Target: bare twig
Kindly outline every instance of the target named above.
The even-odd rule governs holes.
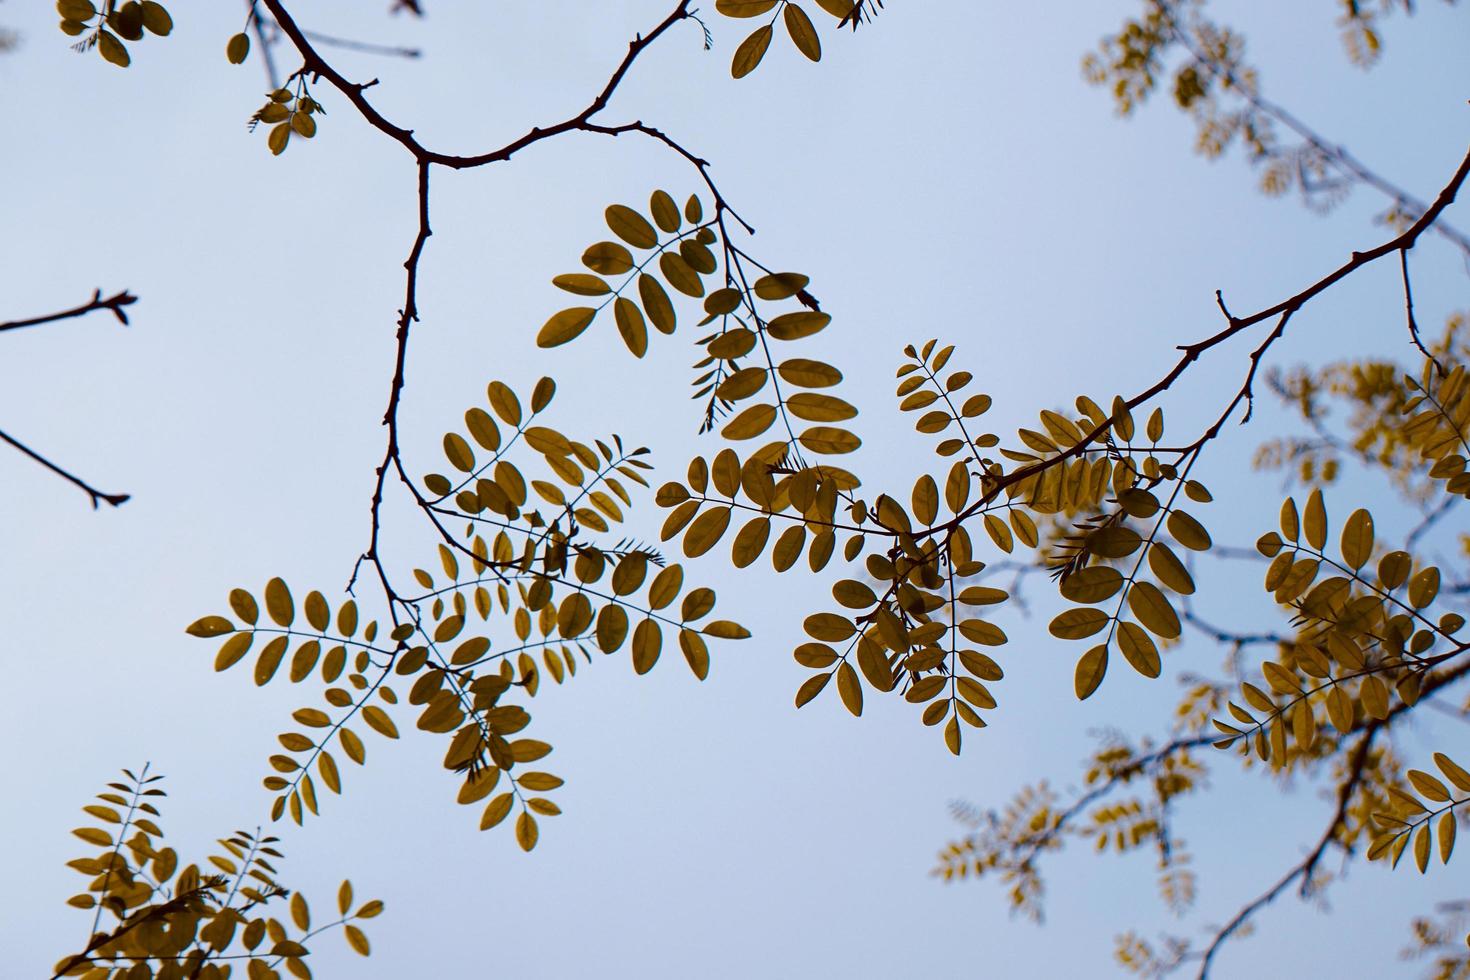
[[[124,290],[104,299],[99,288],[88,301],[75,307],[58,312],[31,318],[4,322],[0,322],[0,332],[25,328],[77,317],[103,310],[110,311],[122,325],[127,326],[129,321],[123,308],[137,302],[137,297]]]

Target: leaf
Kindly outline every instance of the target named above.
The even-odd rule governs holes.
[[[592,322],[598,310],[588,307],[574,307],[560,311],[549,318],[538,333],[536,341],[538,347],[548,348],[567,343],[581,334]]]
[[[748,18],[758,16],[768,12],[774,8],[779,0],[716,0],[715,9],[723,15],[734,18]]]
[[[185,629],[187,633],[196,637],[210,638],[234,632],[234,625],[228,620],[219,616],[206,616],[197,620]]]
[[[651,670],[659,658],[661,650],[662,633],[658,625],[654,620],[646,618],[635,628],[632,645],[632,655],[635,672],[641,675]]]
[[[389,716],[382,709],[372,705],[366,705],[361,710],[364,720],[375,730],[386,737],[394,739],[398,738],[398,733],[395,725]]]
[[[1389,712],[1389,702],[1387,686],[1377,675],[1371,675],[1364,679],[1358,693],[1365,712],[1369,716],[1380,721],[1387,719]]]
[[[1181,631],[1180,622],[1174,609],[1162,592],[1150,582],[1138,581],[1128,592],[1127,600],[1130,609],[1138,620],[1154,634],[1167,639],[1177,638]]]
[[[601,277],[588,274],[575,273],[559,275],[553,278],[552,283],[559,288],[578,295],[595,296],[606,294],[612,290]]]
[[[763,58],[771,42],[773,31],[771,25],[764,25],[753,32],[739,45],[733,57],[731,71],[734,78],[743,78],[755,69]]]
[[[97,46],[99,53],[103,59],[119,67],[127,67],[130,63],[130,57],[124,45],[113,35],[105,30],[98,29]],[[768,41],[770,31],[766,28]]]
[[[632,255],[625,246],[615,242],[600,242],[591,246],[583,253],[582,260],[583,264],[595,272],[605,275],[620,275],[629,271],[635,266]]]
[[[1096,603],[1105,601],[1115,595],[1123,585],[1123,576],[1117,569],[1104,565],[1093,565],[1072,573],[1061,580],[1059,584],[1059,591],[1062,596],[1074,602],[1087,603]],[[1006,531],[1008,540],[1009,532],[1002,523],[1000,529]]]
[[[752,287],[758,298],[773,301],[787,299],[797,295],[809,284],[809,278],[803,274],[791,272],[765,274],[755,281]]]
[[[1119,648],[1132,667],[1145,677],[1156,678],[1161,674],[1161,660],[1156,646],[1146,632],[1134,623],[1122,621],[1119,625],[1117,637]]]
[[[662,190],[655,190],[651,196],[650,201],[650,210],[658,227],[666,233],[675,233],[681,228],[681,219],[678,207],[672,196]]]
[[[731,507],[716,507],[705,511],[696,518],[684,538],[683,547],[684,553],[689,557],[697,557],[706,553],[717,543],[728,527],[730,521]]]
[[[1374,521],[1370,512],[1360,508],[1352,513],[1343,527],[1341,542],[1341,550],[1344,560],[1354,570],[1361,569],[1371,556],[1374,542]]]
[[[1436,764],[1447,779],[1461,791],[1470,794],[1470,772],[1468,772],[1443,753],[1436,752],[1433,757]]]
[[[1167,527],[1173,538],[1186,548],[1197,551],[1207,551],[1211,546],[1211,538],[1203,526],[1185,511],[1172,511],[1167,520]]]
[[[1325,547],[1328,529],[1324,503],[1321,488],[1312,491],[1303,514],[1303,529],[1308,544],[1319,552]]]
[[[705,290],[703,284],[698,275],[681,255],[666,251],[660,256],[659,267],[665,278],[675,289],[684,294],[694,298],[703,297]]]
[[[800,358],[793,358],[782,362],[776,369],[782,380],[797,386],[811,388],[829,387],[838,384],[842,379],[842,373],[834,367],[823,362]]]
[[[523,850],[529,852],[535,847],[539,836],[537,821],[528,811],[523,811],[517,818],[515,830],[516,840]]]
[[[280,155],[288,145],[292,129],[288,122],[281,122],[270,130],[267,139],[267,145],[273,155]]]
[[[1164,542],[1155,541],[1149,549],[1148,556],[1150,568],[1159,581],[1176,593],[1183,595],[1194,594],[1195,584],[1187,569],[1171,549]]]
[[[637,211],[623,205],[614,204],[605,209],[605,217],[608,227],[620,238],[629,244],[641,249],[652,249],[658,245],[658,235],[652,225]]]
[[[1079,660],[1075,668],[1074,689],[1079,700],[1085,700],[1097,689],[1105,676],[1108,660],[1108,647],[1104,644],[1089,649]]]
[[[794,415],[805,420],[818,422],[841,421],[853,418],[858,414],[857,409],[847,402],[833,396],[809,392],[802,392],[791,395],[786,401],[787,408]]]
[[[798,441],[806,448],[818,454],[835,455],[853,452],[861,446],[861,440],[855,435],[843,429],[827,426],[814,426],[807,429],[798,436]]]
[[[710,658],[707,646],[699,633],[689,629],[682,629],[679,634],[679,641],[680,647],[694,675],[700,680],[705,680],[708,675],[710,664]]]
[[[821,54],[820,42],[814,27],[806,13],[796,3],[788,3],[783,10],[783,18],[791,39],[800,52],[813,62],[820,62]]]
[[[294,607],[291,594],[285,582],[280,577],[270,579],[265,588],[264,595],[267,612],[272,620],[279,626],[290,627],[294,619]]]
[[[639,275],[638,284],[639,295],[648,318],[661,333],[672,334],[676,328],[676,312],[665,290],[653,276],[644,273]]]
[[[1449,801],[1451,797],[1448,790],[1440,780],[1426,772],[1410,769],[1407,773],[1407,777],[1420,796],[1433,802],[1441,803]]]
[[[834,675],[830,673],[821,673],[808,678],[799,688],[795,698],[795,707],[800,708],[817,696]]]
[[[1094,635],[1106,627],[1111,618],[1102,610],[1083,608],[1073,608],[1065,611],[1054,618],[1048,628],[1052,635],[1062,639],[1080,639]]]
[[[724,426],[720,433],[727,439],[738,440],[753,438],[765,432],[773,424],[777,417],[777,410],[774,405],[758,404],[747,408]]]
[[[614,316],[620,334],[629,350],[637,357],[642,358],[647,351],[647,330],[642,312],[634,302],[624,297],[618,297],[614,304]]]
[[[767,324],[767,331],[772,338],[784,341],[792,341],[810,336],[824,329],[832,319],[829,314],[812,311],[802,311],[779,315]]]
[[[250,38],[244,33],[237,33],[228,39],[226,51],[228,61],[232,64],[241,64],[247,59],[250,49]]]
[[[510,812],[513,806],[514,792],[504,792],[492,799],[483,812],[479,829],[483,831],[498,825]]]
[[[366,936],[360,928],[350,924],[346,924],[343,929],[349,946],[356,952],[365,957],[370,955],[370,945]]]
[[[863,698],[858,676],[851,664],[844,662],[837,670],[837,685],[840,698],[849,712],[855,716],[862,716]]]

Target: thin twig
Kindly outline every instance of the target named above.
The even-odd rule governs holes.
[[[103,310],[109,310],[123,326],[127,326],[129,321],[123,308],[137,302],[137,297],[124,290],[104,299],[99,288],[87,302],[66,310],[27,319],[0,322],[0,332],[25,328],[77,317]]]

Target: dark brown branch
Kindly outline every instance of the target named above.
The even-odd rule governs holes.
[[[1415,318],[1411,282],[1407,261],[1408,249],[1401,249],[1399,253],[1407,324],[1412,342],[1425,358],[1433,364],[1438,375],[1442,378],[1447,376],[1447,372],[1442,364],[1426,347],[1422,341],[1418,324]]]
[[[1261,359],[1270,345],[1282,335],[1291,316],[1320,294],[1363,267],[1393,252],[1409,249],[1455,199],[1470,172],[1470,151],[1434,201],[1410,228],[1392,239],[1366,251],[1352,253],[1349,260],[1297,293],[1271,306],[1244,317],[1230,314],[1221,297],[1216,297],[1229,325],[1199,342],[1179,346],[1182,356],[1170,371],[1155,383],[1125,402],[1126,408],[1131,411],[1168,390],[1203,354],[1263,321],[1278,319],[1276,328],[1250,356],[1250,367],[1244,384],[1219,418],[1191,448],[1195,452],[1217,434],[1227,418],[1242,401],[1248,402],[1247,419],[1252,392],[1251,387]],[[917,535],[947,534],[985,508],[1008,487],[1081,455],[1117,421],[1113,417],[1085,432],[1081,440],[1052,457],[1019,468],[992,482],[980,498],[952,520]]]
[[[137,297],[124,290],[104,299],[99,288],[90,300],[80,305],[67,310],[28,319],[0,322],[0,332],[25,328],[82,316],[102,310],[109,310],[124,327],[130,323],[123,308],[136,302]]]
[[[302,55],[304,72],[325,79],[348,99],[368,123],[403,146],[421,163],[432,163],[455,169],[467,169],[509,160],[513,154],[545,139],[571,131],[590,131],[588,124],[592,117],[604,109],[639,55],[673,25],[689,17],[690,0],[682,0],[672,12],[648,34],[638,36],[628,45],[628,51],[603,88],[581,112],[546,128],[537,127],[497,149],[473,155],[456,155],[429,149],[416,139],[412,130],[401,127],[384,117],[363,94],[372,83],[355,83],[346,79],[318,53],[307,36],[284,7],[282,0],[261,0]]]
[[[0,431],[0,440],[8,444],[41,465],[79,488],[89,496],[94,510],[98,508],[101,502],[105,502],[114,507],[121,505],[130,499],[130,494],[107,493],[97,489],[82,479],[59,466],[3,431]]]
[[[384,486],[389,468],[394,465],[402,472],[398,439],[397,415],[406,378],[406,364],[411,325],[419,318],[416,295],[419,263],[426,243],[432,232],[429,215],[429,162],[421,160],[418,167],[417,194],[418,229],[404,266],[406,273],[405,298],[397,324],[395,362],[388,403],[382,422],[387,429],[387,443],[384,456],[376,471],[376,480],[370,506],[371,528],[369,546],[355,565],[346,589],[350,594],[363,561],[373,564],[388,599],[392,616],[397,623],[396,595],[379,556],[379,540]]]

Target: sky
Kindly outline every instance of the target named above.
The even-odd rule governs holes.
[[[138,44],[127,72],[70,51],[44,4],[0,5],[22,46],[0,59],[0,216],[0,319],[39,314],[125,287],[140,297],[127,330],[104,315],[8,334],[0,345],[0,427],[130,503],[93,514],[82,495],[15,454],[0,454],[0,654],[8,672],[0,728],[11,788],[0,822],[9,847],[0,941],[15,976],[35,976],[84,939],[91,917],[67,908],[81,807],[122,766],[167,773],[166,829],[175,848],[202,857],[216,836],[266,823],[265,762],[290,714],[317,694],[211,671],[214,645],[183,635],[184,625],[276,575],[336,599],[366,538],[404,260],[415,230],[413,162],[323,85],[320,135],[275,159],[244,123],[264,98],[260,65],[229,66],[222,48],[244,19],[236,4],[175,9],[175,35]],[[455,803],[435,736],[370,741],[368,762],[306,827],[282,826],[283,880],[325,905],[343,876],[388,907],[370,926],[370,962],[328,937],[312,953],[317,976],[702,976],[1112,976],[1111,936],[1129,928],[1200,933],[1262,890],[1314,840],[1330,806],[1308,786],[1291,794],[1218,768],[1212,792],[1180,808],[1202,883],[1197,912],[1179,924],[1157,902],[1150,859],[1066,854],[1050,863],[1047,925],[1011,919],[998,885],[943,886],[927,874],[941,845],[958,834],[947,801],[995,805],[1038,777],[1073,786],[1098,728],[1161,731],[1181,672],[1214,669],[1218,650],[1186,644],[1154,683],[1116,670],[1084,706],[1070,694],[1076,646],[1046,636],[1047,598],[1008,620],[1000,709],[955,759],[902,701],[876,699],[854,720],[829,696],[793,711],[801,618],[827,603],[828,577],[737,574],[720,550],[686,566],[756,638],[714,645],[711,677],[699,684],[673,656],[638,678],[623,657],[602,658],[528,705],[567,785],[532,855]],[[1162,103],[1124,121],[1078,71],[1081,55],[1136,8],[1130,0],[998,5],[894,0],[870,29],[825,37],[824,61],[812,66],[780,42],[754,76],[734,82],[727,67],[742,26],[710,14],[715,51],[686,23],[648,50],[620,87],[603,121],[645,120],[705,157],[728,200],[758,229],[747,251],[813,279],[865,442],[858,464],[904,491],[934,458],[889,397],[902,346],[939,336],[993,398],[996,432],[1032,423],[1040,409],[1142,389],[1174,363],[1173,346],[1218,330],[1217,287],[1238,311],[1269,305],[1386,236],[1367,191],[1325,216],[1259,194],[1244,162],[1194,156],[1192,124]],[[551,423],[582,439],[614,433],[653,449],[658,483],[718,444],[698,437],[687,328],[634,362],[605,323],[558,351],[537,350],[534,332],[565,297],[548,284],[604,233],[603,207],[698,189],[688,164],[648,142],[571,134],[476,172],[437,172],[401,426],[410,471],[440,467],[439,439],[497,378],[523,393],[544,373],[560,382]],[[462,153],[491,148],[586,105],[636,34],[661,20],[669,0],[463,5],[431,1],[424,21],[386,15],[381,4],[294,3],[306,28],[423,49],[415,62],[333,51],[332,61],[429,145]],[[1328,0],[1214,5],[1246,35],[1270,95],[1393,180],[1431,198],[1464,155],[1469,78],[1464,11],[1433,3],[1388,25],[1385,61],[1368,75],[1346,64]],[[1457,894],[1455,865],[1420,878],[1359,865],[1331,895],[1332,916],[1286,898],[1222,954],[1218,975],[1414,975],[1397,957],[1411,917]],[[1395,269],[1368,269],[1312,304],[1272,353],[1276,365],[1406,351]],[[1280,478],[1249,472],[1250,453],[1279,415],[1262,404],[1257,425],[1226,433],[1201,466],[1221,505],[1203,515],[1218,540],[1245,545],[1274,521]],[[1173,426],[1209,421],[1239,382],[1249,344],[1213,353],[1166,404]],[[1414,252],[1419,319],[1434,325],[1465,302],[1464,267],[1449,248],[1428,240]],[[1222,568],[1223,595],[1201,609],[1233,624],[1271,624],[1270,604],[1254,583]],[[433,538],[396,504],[384,540],[399,568],[431,563]],[[1405,735],[1404,752],[1425,754],[1464,734],[1427,725]],[[630,528],[651,540],[663,519],[647,493]]]

